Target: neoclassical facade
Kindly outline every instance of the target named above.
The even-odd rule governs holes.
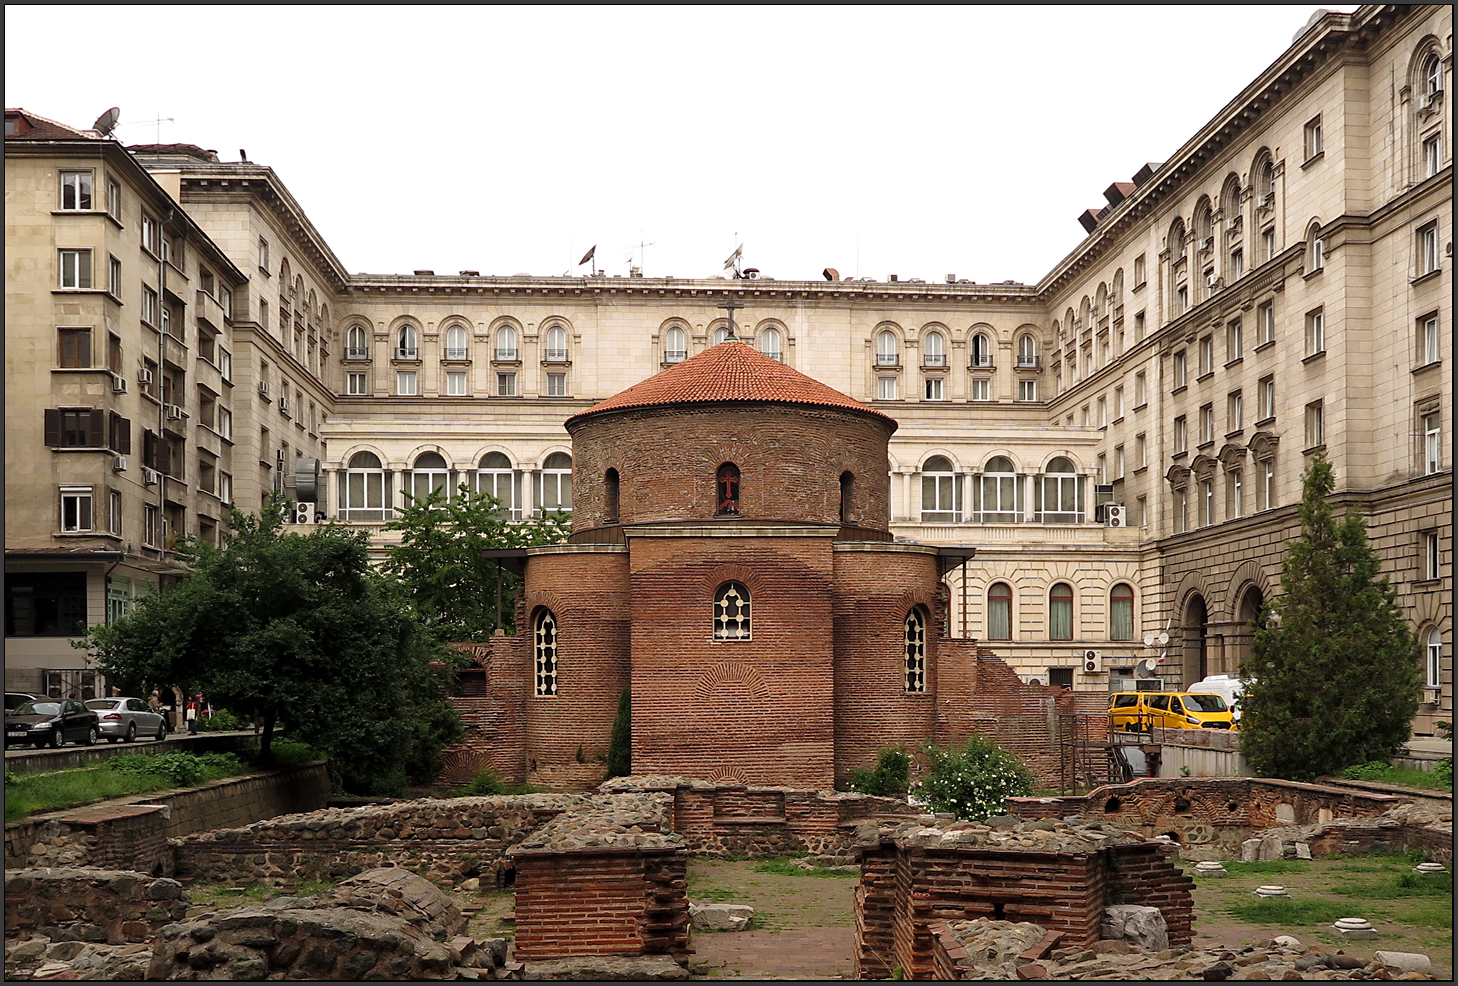
[[[228,484],[237,503],[252,510],[272,487],[289,489],[320,460],[314,513],[376,533],[409,495],[464,482],[499,496],[514,516],[588,506],[566,422],[602,401],[710,349],[728,333],[723,302],[734,293],[736,336],[756,351],[900,422],[888,445],[887,530],[905,542],[975,545],[975,558],[948,576],[947,634],[981,639],[1028,678],[1100,691],[1142,659],[1164,657],[1163,675],[1181,683],[1237,666],[1261,603],[1278,595],[1283,544],[1296,533],[1301,474],[1312,451],[1323,447],[1336,468],[1338,502],[1362,513],[1423,648],[1427,688],[1414,731],[1426,734],[1452,711],[1452,306],[1451,7],[1367,4],[1352,14],[1319,14],[1279,57],[1163,163],[1108,185],[1104,204],[1079,217],[1086,235],[1037,284],[495,276],[474,272],[350,275],[272,169],[179,144],[122,149],[84,133],[7,165],[7,190],[26,167],[47,169],[24,179],[62,196],[67,161],[102,144],[143,167],[205,241],[237,270],[224,327],[233,341]],[[7,269],[9,298],[28,292],[25,329],[38,339],[21,371],[15,315],[7,312],[8,371],[44,379],[51,339],[67,319],[43,259]],[[16,536],[60,543],[48,525],[63,475],[8,480],[37,511],[7,520],[7,567]],[[203,456],[184,453],[178,482],[201,490]],[[185,506],[173,529],[207,534],[209,514]],[[10,448],[46,449],[38,426],[10,432]],[[34,226],[66,222],[37,198]],[[147,269],[126,268],[127,291],[149,286]],[[194,292],[181,316],[190,339],[196,331]],[[41,646],[36,662],[76,658]],[[56,401],[40,382],[26,400]]]

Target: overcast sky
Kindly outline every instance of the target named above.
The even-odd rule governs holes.
[[[110,7],[9,5],[6,16],[6,103],[84,129],[113,104],[122,110],[116,136],[125,143],[186,142],[273,167],[351,272],[587,273],[576,261],[596,243],[598,265],[612,275],[641,262],[646,276],[713,277],[739,241],[747,264],[780,279],[817,279],[827,265],[846,275],[1036,281],[1083,238],[1075,217],[1148,161],[1163,161],[1285,49],[1316,6],[785,7]]]

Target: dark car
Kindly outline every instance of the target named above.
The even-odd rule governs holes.
[[[34,693],[20,692],[14,692],[6,691],[4,699],[4,710],[8,713],[26,702],[43,699],[45,697]]]
[[[100,734],[98,715],[77,700],[71,699],[60,700],[38,699],[23,704],[5,714],[6,746],[19,743],[32,743],[38,748],[45,746],[59,747],[69,740],[89,746],[95,744]]]
[[[165,740],[167,733],[166,723],[162,715],[149,709],[146,703],[139,698],[129,697],[108,697],[88,700],[85,705],[99,716],[100,734],[113,743],[121,741],[132,742],[139,736],[148,736],[160,741]]]

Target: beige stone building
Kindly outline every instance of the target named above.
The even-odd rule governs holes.
[[[737,337],[899,421],[891,446],[892,530],[903,539],[975,546],[976,558],[949,578],[951,631],[984,639],[1027,677],[1101,691],[1143,659],[1165,657],[1161,675],[1177,683],[1236,668],[1261,601],[1278,594],[1283,543],[1296,533],[1301,474],[1311,451],[1324,446],[1336,469],[1339,501],[1363,512],[1424,651],[1428,688],[1414,730],[1425,734],[1452,711],[1452,352],[1451,7],[1370,4],[1351,14],[1317,15],[1286,52],[1165,161],[1109,185],[1105,205],[1079,217],[1088,235],[1038,283],[488,276],[476,272],[349,275],[272,170],[182,145],[131,148],[199,240],[228,258],[232,309],[223,326],[232,347],[230,478],[237,503],[255,510],[265,491],[321,466],[314,513],[377,532],[407,495],[464,482],[499,495],[516,517],[571,503],[571,486],[601,479],[573,474],[565,419],[722,339],[731,291]],[[34,381],[6,407],[57,406],[66,375],[46,364],[69,298],[49,288],[50,243],[8,260],[7,374]],[[20,542],[57,551],[71,539],[48,525],[67,475],[27,478],[24,509],[7,520],[7,569]],[[23,177],[34,212],[25,240],[59,239],[71,218],[49,208],[64,160],[7,163],[7,190]],[[177,530],[215,531],[206,491],[192,487]],[[80,459],[46,451],[35,426],[10,441],[62,463]],[[16,353],[15,303],[27,306],[28,358]],[[118,160],[128,157],[115,145],[88,135],[72,142]],[[204,427],[197,422],[188,461],[202,468]],[[98,573],[89,618],[102,614]],[[55,646],[44,660],[78,660]]]

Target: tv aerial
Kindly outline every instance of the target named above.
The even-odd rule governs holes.
[[[118,107],[112,107],[99,116],[91,128],[105,138],[111,137],[119,119],[120,113]]]

